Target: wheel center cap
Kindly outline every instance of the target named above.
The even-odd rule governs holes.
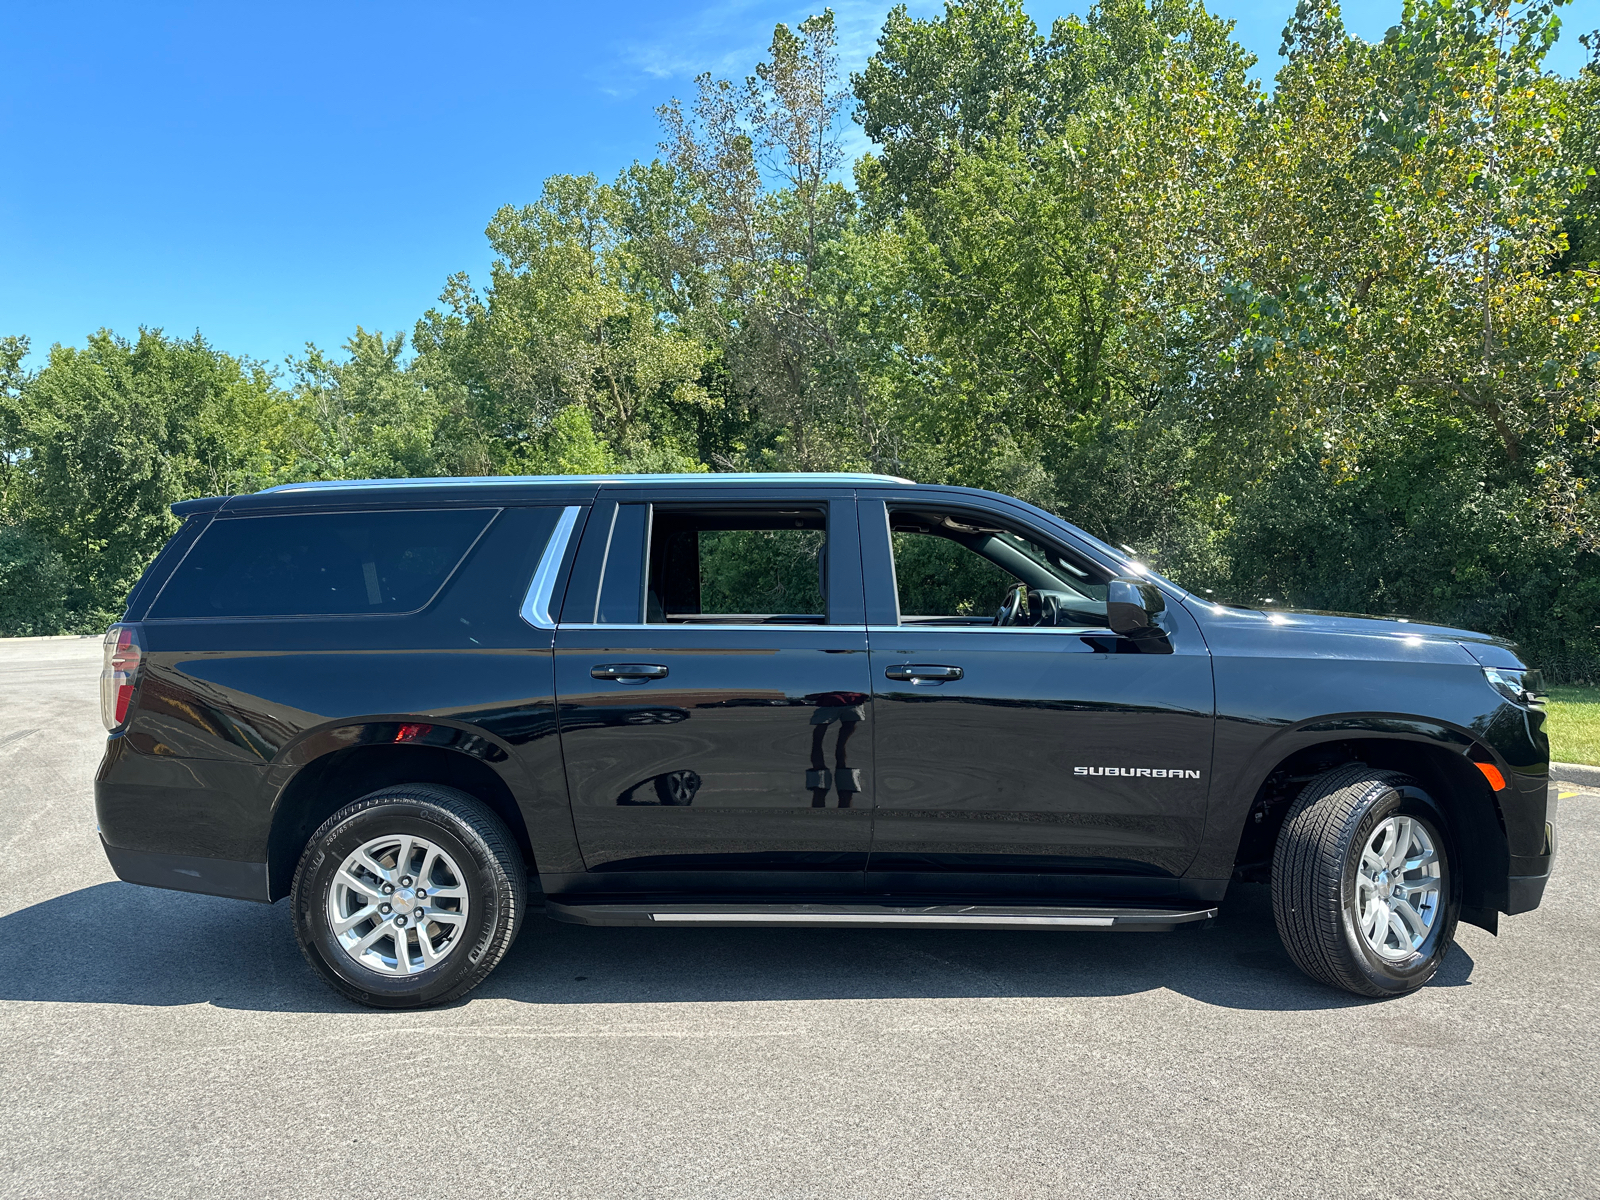
[[[395,891],[391,898],[391,903],[396,911],[403,914],[409,912],[412,908],[414,903],[412,895],[409,889]]]

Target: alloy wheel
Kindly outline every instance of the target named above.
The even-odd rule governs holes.
[[[1418,818],[1395,813],[1378,823],[1362,850],[1356,878],[1357,890],[1356,902],[1358,927],[1369,948],[1380,957],[1391,962],[1404,961],[1420,949],[1432,931],[1441,912],[1443,879],[1433,831]]]
[[[365,968],[385,975],[406,976],[437,966],[460,945],[470,904],[463,874],[451,856],[437,844],[412,834],[393,834],[369,840],[348,855],[334,878],[327,918],[338,943],[350,958]]]

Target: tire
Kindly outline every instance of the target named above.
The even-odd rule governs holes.
[[[516,937],[526,911],[526,880],[520,852],[504,823],[479,801],[460,791],[427,783],[388,787],[353,802],[334,814],[311,836],[298,865],[290,894],[295,934],[307,962],[328,985],[355,1002],[377,1008],[419,1008],[451,1002],[477,986],[499,963]],[[334,923],[358,922],[340,935]],[[405,871],[427,871],[427,878],[414,878]],[[399,966],[404,945],[405,969]]]
[[[1400,773],[1355,764],[1331,771],[1309,783],[1287,814],[1275,850],[1272,873],[1273,914],[1283,944],[1298,966],[1313,979],[1360,996],[1380,998],[1407,994],[1425,985],[1434,975],[1452,943],[1460,909],[1460,885],[1442,811],[1415,781]],[[1386,870],[1392,854],[1406,859],[1399,875]],[[1431,844],[1431,859],[1420,847]]]

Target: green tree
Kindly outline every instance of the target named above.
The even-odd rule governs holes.
[[[45,636],[79,630],[83,619],[68,609],[68,598],[73,591],[73,582],[67,566],[49,544],[23,524],[0,521],[0,637]],[[81,631],[95,631],[92,625]]]
[[[22,364],[30,349],[30,339],[20,336],[0,337],[0,519],[6,519],[12,514],[13,492],[18,481],[22,458],[27,454],[20,426],[20,398],[29,377]]]
[[[1561,147],[1563,159],[1573,174],[1584,185],[1568,207],[1563,224],[1566,245],[1558,254],[1554,264],[1558,270],[1590,266],[1600,262],[1600,175],[1596,174],[1600,161],[1600,30],[1580,39],[1590,52],[1590,59],[1576,77],[1567,84],[1567,116],[1562,129]]]
[[[661,147],[677,175],[698,199],[699,235],[715,265],[712,301],[703,306],[722,350],[721,364],[733,406],[752,405],[764,427],[757,438],[716,457],[720,464],[812,469],[882,463],[890,446],[874,397],[881,391],[873,370],[885,362],[882,325],[873,317],[882,304],[864,292],[892,281],[881,276],[861,276],[896,251],[860,228],[851,191],[834,177],[844,161],[839,119],[845,95],[837,75],[836,33],[832,13],[826,10],[795,27],[776,26],[766,60],[742,83],[702,75],[688,110],[675,99],[660,110],[666,134]]]
[[[168,506],[191,496],[251,490],[274,481],[274,466],[282,460],[282,395],[264,365],[216,351],[201,338],[169,339],[158,330],[143,330],[133,343],[101,330],[81,349],[53,346],[47,364],[35,375],[5,390],[4,455],[12,469],[6,497],[7,518],[23,525],[64,563],[73,583],[64,606],[92,623],[111,618],[149,560],[178,525]]]
[[[699,382],[709,353],[695,331],[673,313],[671,290],[647,273],[648,260],[636,253],[622,223],[631,216],[626,199],[638,197],[639,188],[600,187],[592,176],[549,178],[537,204],[499,209],[487,232],[496,255],[489,288],[481,299],[462,277],[444,295],[449,313],[433,310],[419,324],[416,336],[423,363],[463,382],[475,395],[475,411],[502,443],[501,465],[515,469],[537,466],[543,457],[542,440],[558,412],[578,405],[625,459],[645,465],[686,467],[691,463],[672,433],[693,427],[695,413],[715,405]]]
[[[295,476],[314,479],[388,478],[471,473],[477,447],[452,444],[448,419],[455,390],[448,379],[437,384],[423,367],[401,361],[406,336],[367,332],[359,327],[344,348],[348,357],[339,362],[308,344],[306,356],[293,363],[295,413],[291,429]]]

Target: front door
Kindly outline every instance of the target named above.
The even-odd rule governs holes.
[[[853,495],[768,489],[679,488],[669,504],[616,487],[603,492],[584,531],[554,648],[558,715],[575,828],[588,872],[572,890],[690,895],[859,893],[870,843],[870,684]]]
[[[999,511],[937,504],[909,497],[860,504],[871,645],[876,745],[875,831],[868,884],[875,891],[905,895],[972,894],[1054,897],[1181,897],[1177,878],[1195,857],[1204,825],[1213,727],[1210,658],[1195,625],[1173,600],[1165,617],[1167,637],[1138,644],[1109,632],[1105,624],[1107,570],[1060,540]]]

